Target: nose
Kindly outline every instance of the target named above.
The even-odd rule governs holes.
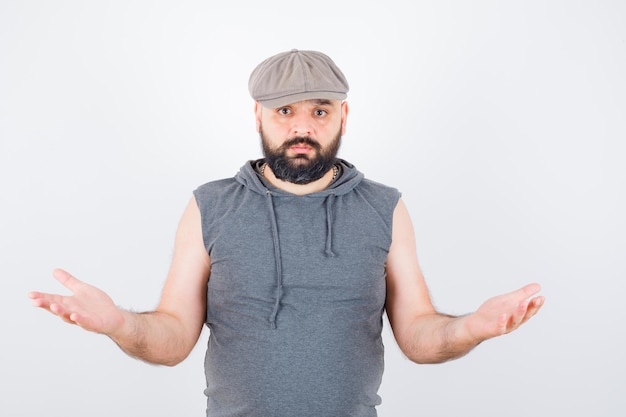
[[[301,113],[292,119],[291,132],[293,136],[311,136],[313,129],[312,120],[311,116],[304,113]]]

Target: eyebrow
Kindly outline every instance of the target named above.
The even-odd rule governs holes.
[[[330,100],[324,99],[317,99],[312,101],[317,105],[330,105],[332,104]]]

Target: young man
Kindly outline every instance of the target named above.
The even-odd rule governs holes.
[[[383,372],[382,315],[386,310],[397,342],[407,357],[418,363],[437,363],[460,357],[484,340],[513,331],[539,311],[544,300],[536,283],[486,301],[476,312],[459,318],[441,314],[433,307],[418,263],[411,220],[397,190],[368,180],[349,162],[336,158],[348,116],[347,80],[331,59],[320,52],[293,50],[270,57],[259,65],[250,76],[249,89],[255,101],[256,127],[261,137],[265,159],[247,162],[235,177],[211,182],[197,188],[179,224],[172,263],[157,310],[138,314],[122,310],[103,292],[58,269],[53,275],[74,294],[70,297],[32,292],[33,304],[87,330],[105,334],[115,341],[126,353],[150,363],[176,365],[194,348],[204,324],[211,328],[206,361],[208,416],[375,416],[380,399],[377,393]]]

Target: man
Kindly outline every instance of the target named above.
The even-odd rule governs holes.
[[[54,277],[74,293],[71,297],[32,292],[33,304],[87,330],[105,334],[115,341],[125,353],[153,364],[175,365],[186,358],[196,343],[204,323],[211,329],[205,366],[207,381],[207,416],[375,416],[383,368],[382,315],[386,310],[396,340],[406,356],[417,363],[437,363],[461,357],[484,340],[513,331],[539,311],[544,301],[537,283],[487,301],[474,313],[459,318],[438,313],[432,305],[418,262],[411,220],[397,190],[366,179],[353,165],[336,157],[348,117],[347,80],[331,59],[320,52],[294,50],[269,57],[253,71],[248,85],[255,102],[255,116],[265,158],[246,163],[235,177],[211,182],[197,188],[179,223],[172,263],[157,310],[147,313],[132,313],[121,309],[103,292],[58,269]]]

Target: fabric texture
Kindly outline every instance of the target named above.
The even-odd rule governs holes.
[[[247,162],[235,177],[206,183],[193,191],[201,213],[204,243],[211,258],[211,274],[209,279],[206,322],[210,332],[205,364],[207,384],[207,416],[214,417],[314,417],[376,417],[376,406],[382,401],[377,393],[383,373],[382,315],[385,301],[385,263],[391,242],[392,214],[400,196],[398,190],[367,180],[350,162],[338,160],[341,173],[328,189],[299,197],[273,187],[257,172],[262,160]]]
[[[253,99],[260,102],[264,107],[275,108],[284,106],[295,102],[312,99],[344,100],[349,90],[349,85],[344,75],[329,56],[317,51],[303,51],[295,49],[290,51],[277,54],[265,60],[256,67],[250,75],[248,87]]]

